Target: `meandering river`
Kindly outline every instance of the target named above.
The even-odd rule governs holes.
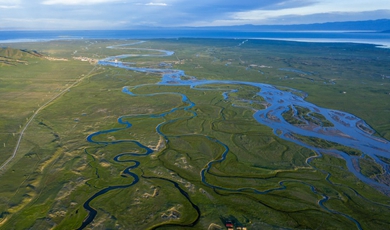
[[[156,69],[133,66],[134,63],[119,61],[122,59],[132,57],[160,57],[174,55],[173,51],[129,47],[143,42],[136,43],[107,47],[111,49],[120,49],[126,52],[133,51],[152,51],[159,54],[125,54],[109,57],[99,61],[98,65],[111,66],[140,72],[161,74],[161,81],[156,85],[166,85],[187,86],[197,90],[203,90],[202,86],[215,84],[220,85],[246,85],[258,88],[258,95],[265,99],[265,109],[254,109],[253,117],[256,121],[273,129],[276,136],[312,150],[318,153],[319,157],[325,153],[335,154],[344,159],[349,171],[362,181],[385,193],[390,194],[390,186],[386,184],[363,175],[356,165],[356,161],[365,155],[370,157],[383,168],[384,173],[388,178],[390,174],[390,166],[380,158],[390,158],[390,141],[374,136],[375,131],[361,119],[349,113],[320,107],[305,100],[306,94],[293,89],[283,90],[271,85],[253,82],[237,81],[200,80],[192,76],[186,76],[185,71],[173,69]],[[132,125],[121,117],[117,121],[125,126],[122,128],[99,131],[88,136],[87,140],[92,143],[101,144],[116,144],[126,142],[133,142],[143,149],[144,153],[123,153],[116,156],[114,160],[120,162],[129,162],[133,165],[124,170],[123,174],[133,178],[132,184],[108,187],[96,193],[83,205],[90,212],[79,229],[84,229],[94,218],[97,212],[88,204],[95,198],[106,193],[111,190],[129,187],[139,182],[139,176],[130,170],[139,167],[140,163],[135,160],[121,161],[122,156],[143,156],[151,154],[153,150],[136,141],[97,141],[93,138],[104,133],[110,133],[129,128]],[[320,114],[334,125],[324,127],[319,120],[317,125],[303,120],[304,125],[294,125],[286,121],[282,115],[290,110],[296,115],[299,107],[307,110],[309,115],[313,113]],[[251,190],[255,193],[265,194],[275,190],[285,189],[284,183],[288,181],[280,181],[279,188],[262,191],[250,188],[229,189],[214,185],[208,182],[205,175],[215,163],[224,161],[229,151],[229,147],[218,140],[206,137],[226,148],[221,158],[210,162],[200,173],[201,179],[205,185],[214,188],[235,191]],[[340,145],[361,151],[364,155],[351,155],[338,150],[320,148],[309,144],[299,137],[312,137],[336,143]],[[191,108],[196,105],[185,94],[180,94],[185,105],[160,114],[138,115],[135,116],[163,117],[178,110],[185,110],[191,112],[192,116],[198,116]],[[357,228],[361,229],[359,222],[348,215],[326,208],[323,204],[328,198],[325,194],[320,194],[312,185],[301,182],[310,187],[313,192],[320,195],[324,198],[318,204],[325,210],[333,213],[342,215],[354,222]],[[178,184],[174,184],[198,212],[198,222],[200,211]],[[166,123],[175,121],[171,120],[157,126],[156,131],[168,142],[168,138],[161,130],[161,126]],[[236,91],[230,90],[221,93],[225,100],[229,100],[229,94]],[[136,97],[129,87],[124,87],[123,92]],[[308,158],[308,163],[314,158]],[[311,119],[317,119],[313,115]]]

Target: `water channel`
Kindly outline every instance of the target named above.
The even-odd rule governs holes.
[[[367,177],[362,174],[356,165],[356,161],[365,155],[370,157],[383,168],[384,174],[389,175],[390,166],[381,159],[390,157],[390,145],[389,141],[373,135],[375,131],[361,119],[351,114],[344,112],[320,107],[304,100],[307,94],[293,89],[283,90],[272,85],[252,82],[238,81],[200,80],[192,76],[186,76],[184,71],[172,69],[157,69],[134,66],[134,63],[119,61],[122,59],[132,57],[161,57],[173,55],[173,51],[138,48],[128,47],[143,43],[142,41],[136,43],[106,47],[112,49],[118,49],[126,51],[152,51],[160,54],[126,54],[109,57],[99,61],[99,65],[116,67],[139,72],[161,74],[162,78],[156,85],[187,86],[197,90],[204,90],[201,86],[210,85],[246,85],[258,88],[258,93],[265,101],[265,108],[254,110],[253,118],[259,123],[267,126],[273,129],[275,135],[283,139],[315,151],[319,156],[329,153],[344,158],[349,171],[362,181],[385,193],[390,194],[390,186]],[[85,202],[84,207],[90,213],[79,229],[85,228],[95,217],[97,212],[89,204],[95,198],[112,190],[126,188],[135,184],[140,180],[139,176],[131,172],[132,169],[139,167],[140,163],[135,160],[120,160],[124,156],[143,156],[151,154],[153,150],[134,140],[112,141],[95,141],[94,137],[102,134],[111,133],[130,128],[131,124],[120,117],[117,121],[125,127],[121,128],[99,131],[88,136],[86,140],[92,143],[106,145],[127,142],[132,142],[145,151],[141,153],[121,153],[113,159],[118,162],[128,162],[133,164],[124,170],[123,174],[133,178],[132,182],[127,185],[111,186],[101,190]],[[312,113],[320,114],[333,124],[332,126],[314,125],[305,121],[307,125],[294,125],[286,121],[282,115],[290,110],[296,115],[298,108],[304,108]],[[215,163],[224,161],[229,151],[229,147],[218,140],[208,137],[212,141],[224,147],[225,151],[220,159],[210,161],[200,174],[202,182],[208,187],[230,191],[250,191],[261,194],[266,194],[272,191],[285,189],[284,183],[289,181],[281,181],[278,188],[262,191],[250,188],[231,189],[213,185],[207,181],[206,174]],[[317,138],[361,151],[363,155],[352,155],[335,149],[323,149],[311,145],[296,136]],[[160,114],[135,115],[139,117],[148,117],[152,118],[163,117],[178,110],[184,110],[190,112],[194,118],[198,114],[190,109],[196,105],[186,95],[173,92],[171,93],[180,95],[185,105]],[[325,194],[321,194],[310,184],[299,182],[309,187],[315,193],[323,197],[317,204],[326,211],[344,216],[355,224],[357,228],[361,229],[360,223],[348,215],[329,209],[323,205],[329,199]],[[198,222],[200,214],[199,208],[192,202],[190,198],[176,182],[170,181],[182,193],[198,212]],[[161,127],[165,124],[178,119],[163,122],[156,127],[156,132],[168,142],[168,136],[161,131]],[[131,88],[124,86],[122,92],[132,96],[138,96],[131,91],[138,86]],[[229,94],[236,91],[230,90],[221,93],[225,100],[229,99]],[[328,182],[332,183],[328,178],[332,175],[328,173],[327,178]],[[307,159],[308,165],[314,157]],[[187,226],[194,226],[194,222]],[[316,119],[313,115],[311,119]],[[157,94],[148,94],[152,96]]]

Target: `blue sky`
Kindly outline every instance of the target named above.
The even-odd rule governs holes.
[[[389,0],[149,0],[145,1],[139,0],[0,0],[0,30],[10,29],[125,29],[140,26],[162,26],[166,27],[187,26],[217,26],[251,24],[263,25],[268,24],[300,24],[317,23],[333,21],[344,21],[371,20],[385,18],[390,18],[390,5]]]

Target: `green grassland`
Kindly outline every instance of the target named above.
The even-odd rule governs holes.
[[[114,157],[123,152],[141,154],[145,151],[130,140],[134,140],[155,150],[150,156],[125,156],[120,160],[137,160],[141,165],[130,171],[139,176],[139,182],[127,188],[112,190],[94,199],[90,204],[98,213],[93,222],[85,229],[206,229],[223,229],[225,219],[234,220],[235,226],[245,226],[249,229],[353,229],[357,226],[351,219],[358,220],[363,229],[385,229],[389,227],[390,198],[360,181],[348,170],[344,161],[336,156],[317,153],[274,136],[271,129],[256,122],[252,117],[253,113],[241,99],[254,100],[258,109],[263,108],[264,99],[255,95],[257,89],[247,86],[223,85],[205,85],[198,87],[154,85],[161,79],[159,75],[133,72],[111,67],[99,66],[72,58],[81,56],[96,59],[123,54],[125,50],[105,49],[106,46],[130,43],[135,41],[83,40],[7,44],[12,48],[0,53],[6,63],[0,66],[0,163],[11,156],[22,128],[37,109],[64,90],[65,92],[40,111],[26,130],[16,156],[0,173],[0,229],[78,229],[88,214],[83,205],[93,194],[110,186],[131,184],[134,178],[122,172],[135,163],[113,161]],[[159,62],[171,63],[173,68],[185,70],[188,75],[203,79],[235,80],[267,83],[301,90],[309,94],[307,100],[321,106],[345,111],[362,118],[377,131],[377,135],[390,139],[390,80],[382,77],[389,74],[390,50],[355,44],[328,44],[251,40],[239,47],[240,40],[194,39],[149,40],[135,47],[170,50],[176,53],[169,57],[140,57],[127,59],[141,66],[158,66]],[[299,137],[303,142],[340,150],[355,156],[362,155],[359,151],[318,139]],[[363,174],[373,178],[381,176],[382,168],[367,157],[358,162]],[[332,126],[321,114],[309,113],[301,108],[299,117],[312,122],[320,122],[325,126]],[[142,116],[162,113],[187,106],[178,95],[169,92],[183,93],[196,105],[188,110],[179,109],[164,117]],[[120,130],[95,136],[94,140],[112,142],[124,140],[115,144],[94,144],[86,141],[87,136],[95,132],[116,128]],[[206,182],[217,187],[212,188],[201,181],[201,172],[211,160],[215,162],[205,174]],[[116,121],[121,116],[134,126],[126,129]],[[221,93],[230,89],[240,89],[225,100]],[[128,95],[121,92],[123,86],[129,86],[137,96]],[[225,149],[221,142],[230,147],[225,160],[219,162]],[[299,121],[287,112],[283,115],[293,123]],[[155,131],[159,124],[167,142]],[[55,58],[65,58],[69,61],[47,60],[49,56]],[[303,72],[284,71],[279,68],[292,68]],[[82,80],[69,89],[65,89],[82,78]],[[264,192],[256,194],[253,189]],[[326,195],[327,200],[320,204]]]
[[[310,110],[299,106],[295,106],[297,113],[298,118],[297,119],[294,115],[293,110],[290,105],[287,112],[283,113],[283,117],[288,123],[296,125],[302,124],[306,124],[306,120],[309,124],[312,123],[319,126],[326,127],[333,127],[333,124],[329,121],[321,114],[313,112],[310,112]]]

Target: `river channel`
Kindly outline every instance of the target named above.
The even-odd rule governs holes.
[[[112,49],[119,49],[131,54],[125,54],[109,57],[99,61],[98,65],[115,67],[139,72],[161,74],[161,81],[155,85],[187,86],[197,90],[203,90],[201,86],[210,85],[246,85],[258,88],[258,95],[265,99],[265,109],[253,109],[253,118],[259,123],[273,129],[275,135],[283,139],[315,151],[320,158],[324,154],[332,154],[343,158],[346,162],[348,170],[365,183],[385,193],[390,195],[390,186],[363,175],[356,165],[357,160],[367,155],[383,168],[384,174],[390,177],[390,166],[381,159],[390,157],[390,141],[373,135],[375,131],[363,120],[349,113],[320,107],[304,100],[307,94],[293,89],[284,90],[272,85],[260,83],[240,81],[200,80],[193,76],[187,76],[183,70],[136,67],[133,63],[120,61],[122,59],[132,57],[161,57],[173,55],[173,51],[129,47],[143,42],[106,47]],[[135,160],[120,160],[124,156],[133,156],[134,158],[151,154],[153,150],[134,140],[114,141],[95,141],[94,137],[103,134],[110,133],[129,128],[133,125],[120,117],[117,121],[125,127],[121,128],[99,131],[88,136],[87,141],[97,144],[117,144],[131,141],[143,149],[143,153],[121,153],[113,159],[118,162],[128,162],[132,164],[122,172],[134,180],[127,185],[110,186],[99,191],[84,203],[84,207],[89,213],[88,217],[84,220],[79,229],[83,229],[92,222],[98,212],[89,205],[93,199],[112,190],[126,188],[135,184],[140,180],[139,176],[130,171],[140,166],[139,162]],[[228,189],[209,183],[206,178],[206,174],[215,163],[224,161],[229,151],[229,147],[218,140],[206,137],[224,147],[225,151],[219,159],[210,161],[200,173],[201,180],[206,186],[223,190],[236,191],[250,190],[255,193],[266,194],[272,191],[285,189],[284,183],[289,181],[281,181],[278,188],[262,191],[251,188]],[[304,125],[295,125],[286,121],[283,114],[291,110],[296,115],[298,108],[305,108],[309,115],[313,113],[320,114],[334,125],[330,126],[316,125],[303,120]],[[361,151],[363,155],[355,155],[332,149],[324,149],[309,144],[299,137],[311,137],[324,140]],[[180,95],[185,105],[160,114],[136,115],[140,117],[149,117],[154,118],[163,117],[178,110],[184,110],[190,112],[194,118],[198,114],[190,109],[196,105],[186,95],[175,92],[170,93]],[[312,192],[324,197],[317,203],[326,211],[342,215],[354,223],[358,229],[362,229],[359,222],[348,215],[328,209],[322,204],[329,199],[326,195],[319,193],[312,185],[301,182],[311,188]],[[169,181],[176,186],[198,212],[197,222],[200,215],[200,209],[193,203],[188,195],[179,186],[175,181]],[[156,132],[168,142],[168,138],[161,130],[162,125],[176,120],[170,120],[156,126]],[[138,86],[130,87],[124,86],[122,92],[132,96],[138,96],[131,91]],[[221,93],[225,100],[229,99],[229,94],[236,91],[230,90]],[[152,51],[159,54],[139,54],[140,51]],[[314,157],[307,159],[308,165]],[[332,174],[328,173],[327,180],[331,183],[328,179]],[[132,54],[131,51],[137,51],[137,54]],[[194,226],[194,222],[187,226]],[[157,94],[148,94],[152,96]]]

